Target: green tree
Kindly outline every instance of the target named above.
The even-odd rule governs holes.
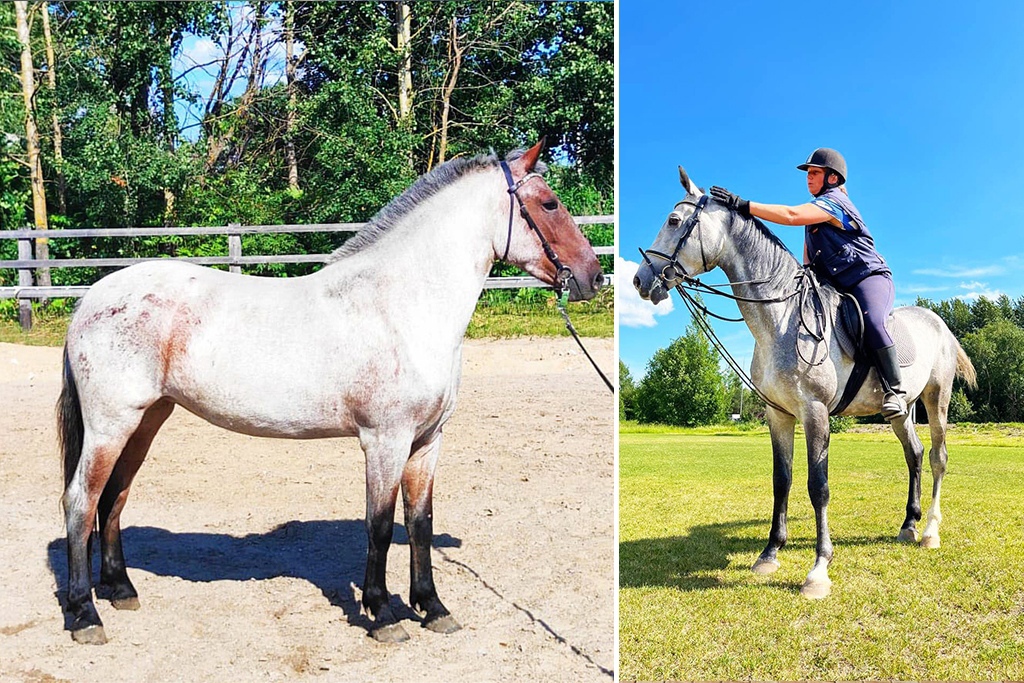
[[[999,319],[964,337],[963,344],[976,369],[978,378],[978,388],[970,394],[977,418],[981,421],[1020,421],[1024,419],[1024,331],[1008,320]]]
[[[632,420],[636,419],[636,398],[637,388],[627,366],[620,359],[619,364],[619,418],[622,420]]]
[[[718,369],[718,356],[712,345],[692,321],[685,334],[675,340],[667,347],[656,352],[648,364],[646,373],[637,392],[637,417],[640,422],[688,426],[712,424],[725,421],[728,398],[725,383]]]

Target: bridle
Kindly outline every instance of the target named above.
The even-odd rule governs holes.
[[[673,287],[679,293],[697,325],[745,385],[755,393],[767,404],[783,412],[790,412],[769,399],[753,382],[720,340],[707,320],[707,315],[729,322],[742,322],[743,318],[728,318],[714,313],[686,290],[710,293],[737,301],[766,304],[783,302],[799,295],[800,325],[816,343],[824,342],[825,328],[823,306],[816,279],[808,272],[809,265],[799,269],[796,275],[797,283],[793,291],[776,297],[762,298],[744,297],[722,291],[717,288],[742,284],[751,285],[768,283],[772,278],[732,282],[722,285],[706,284],[688,274],[678,259],[678,255],[692,233],[696,230],[704,272],[708,272],[708,264],[699,231],[701,214],[707,204],[709,196],[703,193],[694,205],[695,209],[682,225],[680,236],[671,255],[652,249],[639,249],[641,255],[666,291],[672,288],[669,283],[675,280],[682,280]],[[818,304],[815,311],[818,332],[814,332],[804,317],[805,302],[810,293]],[[805,360],[797,344],[796,352],[807,365],[814,366],[824,363],[829,357],[827,344],[825,357],[816,362]],[[682,221],[680,214],[674,209],[668,218],[669,226],[679,225]],[[658,272],[651,260],[651,254],[667,262]],[[676,210],[682,204],[692,203],[685,200],[676,205]]]
[[[679,279],[689,282],[691,279],[678,259],[679,252],[694,229],[699,229],[700,223],[700,216],[709,199],[708,195],[702,194],[695,204],[695,210],[686,220],[681,229],[681,233],[674,250],[670,255],[651,249],[640,251],[645,261],[657,275],[663,287],[667,290],[669,289],[667,283],[672,280]],[[652,254],[668,262],[660,272],[656,271],[649,257]],[[681,215],[674,209],[668,220],[670,226],[680,225]],[[704,271],[708,270],[702,239],[697,235]],[[689,203],[685,201],[678,203],[675,208],[682,204]]]
[[[553,287],[556,295],[556,304],[567,328],[610,391],[615,392],[611,382],[598,366],[583,344],[569,317],[565,307],[568,300],[570,280],[577,283],[577,290],[581,289],[571,269],[560,261],[556,253],[530,214],[518,191],[526,183],[533,178],[543,178],[539,173],[529,172],[517,182],[513,179],[509,165],[502,159],[500,166],[504,174],[508,187],[509,201],[509,216],[506,246],[501,260],[506,261],[511,243],[515,201],[519,204],[520,214],[539,239],[546,256],[556,269],[556,275]]]
[[[570,280],[576,281],[572,270],[561,262],[556,253],[532,217],[518,192],[520,188],[533,178],[543,178],[540,174],[533,172],[528,173],[517,182],[513,180],[512,174],[507,162],[501,160],[500,165],[507,183],[510,202],[507,238],[505,250],[501,260],[507,259],[511,241],[514,215],[514,202],[518,202],[520,209],[519,213],[537,236],[542,246],[546,256],[556,268],[556,273],[554,289],[559,296],[567,288]]]

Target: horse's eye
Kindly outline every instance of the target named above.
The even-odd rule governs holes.
[[[557,199],[552,199],[542,203],[543,208],[548,211],[553,211],[558,208],[559,204]]]
[[[674,212],[669,215],[668,220],[669,225],[674,227],[679,225],[682,221],[681,217],[678,213]]]

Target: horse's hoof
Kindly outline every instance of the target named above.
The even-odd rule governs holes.
[[[755,563],[752,568],[753,573],[760,575],[769,575],[777,571],[781,566],[778,560],[774,559],[769,559],[767,560],[759,558]]]
[[[92,625],[78,630],[72,631],[71,634],[74,641],[81,644],[98,645],[102,645],[107,643],[107,639],[103,627],[99,625]]]
[[[911,528],[903,528],[899,533],[896,539],[898,542],[911,543],[918,543],[918,535],[916,530]]]
[[[828,596],[831,590],[831,581],[824,581],[806,582],[802,587],[800,591],[801,595],[806,599],[815,600],[822,599]]]
[[[401,624],[395,623],[383,626],[372,631],[371,636],[380,643],[398,643],[406,641],[411,638]]]
[[[460,624],[450,615],[443,615],[424,624],[425,628],[436,633],[449,634],[456,632],[462,628]]]
[[[940,548],[941,544],[939,536],[923,536],[920,541],[920,547],[928,549],[935,549]]]
[[[114,608],[120,610],[132,611],[140,609],[140,600],[136,597],[127,597],[129,598],[113,599],[112,598],[111,603]]]

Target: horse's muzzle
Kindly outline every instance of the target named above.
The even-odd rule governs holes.
[[[583,279],[587,286],[581,286],[581,278],[572,277],[568,280],[566,285],[569,292],[569,300],[573,301],[588,300],[592,299],[607,281],[605,276],[599,269],[596,274],[587,282]]]

